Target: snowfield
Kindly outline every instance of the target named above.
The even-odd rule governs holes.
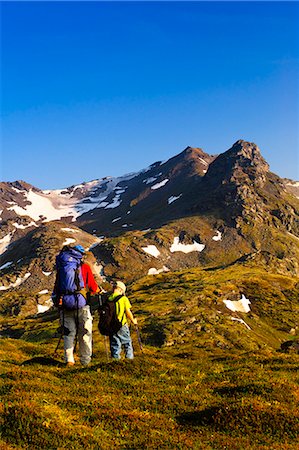
[[[29,191],[23,190],[16,190],[23,195],[25,201],[31,203],[23,207],[19,206],[13,202],[7,202],[11,205],[8,210],[14,211],[21,216],[28,216],[34,221],[40,221],[47,222],[64,218],[69,217],[74,221],[80,216],[96,208],[117,208],[121,203],[121,195],[126,191],[125,187],[119,185],[119,184],[132,178],[139,174],[135,173],[118,177],[106,177],[102,179],[80,184],[69,188],[53,190],[35,191],[31,189]],[[112,201],[109,202],[105,201],[111,193],[115,194]],[[35,226],[37,225],[33,222],[26,226]],[[15,224],[18,229],[24,226]],[[82,198],[78,198],[81,194]],[[82,195],[79,191],[82,190]]]

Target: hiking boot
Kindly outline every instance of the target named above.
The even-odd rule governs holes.
[[[68,366],[74,366],[75,363],[73,362],[67,362],[66,365],[66,366],[70,367]]]

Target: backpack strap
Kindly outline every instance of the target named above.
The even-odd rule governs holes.
[[[80,269],[81,271],[80,264],[75,270],[75,277],[74,279],[77,290],[76,289],[76,294],[81,294],[86,300],[87,296],[87,290],[85,287],[83,288],[80,287],[80,277],[79,279],[80,273]]]
[[[119,295],[113,299],[113,301],[115,304],[123,297],[125,296],[122,294],[120,295]],[[125,315],[126,312],[125,309],[122,317],[120,321],[122,325],[122,323],[123,319]]]

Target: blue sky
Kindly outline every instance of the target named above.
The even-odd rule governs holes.
[[[257,143],[273,171],[281,176],[299,180],[298,86],[299,52],[299,4],[292,2],[23,2],[1,2],[1,89],[2,99],[1,180],[8,181],[22,179],[42,189],[59,188],[109,175],[116,176],[141,169],[158,160],[164,160],[180,152],[188,145],[199,147],[211,154],[225,152],[238,138]]]

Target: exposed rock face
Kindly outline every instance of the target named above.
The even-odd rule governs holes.
[[[23,181],[7,182],[0,182],[0,208],[2,221],[10,219],[14,219],[18,217],[16,213],[10,209],[13,204],[17,204],[22,207],[26,207],[29,203],[25,197],[24,192],[27,192],[31,189],[38,191],[38,190],[29,184]]]
[[[219,155],[210,165],[205,177],[201,181],[198,190],[203,193],[204,200],[193,206],[193,210],[206,211],[221,210],[221,215],[226,214],[226,220],[230,219],[234,220],[241,214],[245,205],[250,203],[253,209],[252,212],[256,213],[258,208],[258,190],[263,189],[267,180],[267,175],[269,171],[269,167],[267,163],[261,155],[258,147],[254,144],[239,140],[229,150],[224,153]]]
[[[214,183],[221,182],[222,184],[231,183],[238,185],[251,183],[255,186],[259,187],[264,185],[266,178],[265,176],[269,170],[269,166],[262,156],[259,149],[255,144],[239,140],[226,152],[218,156],[214,162],[210,166],[206,178],[208,180],[213,179]]]

